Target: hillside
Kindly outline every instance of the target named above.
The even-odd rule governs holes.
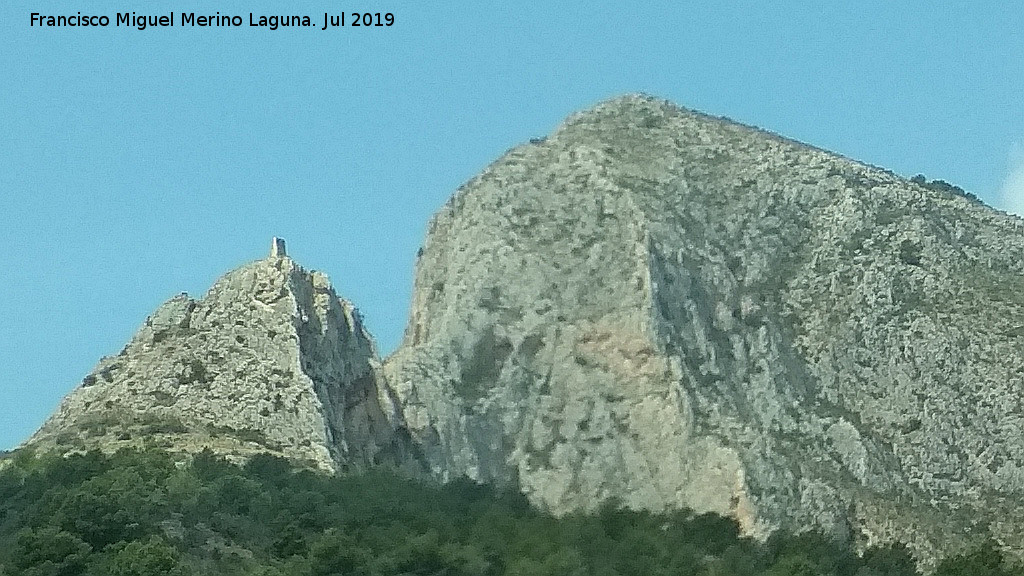
[[[422,479],[479,482],[522,493],[539,510],[559,517],[598,511],[609,502],[656,514],[685,510],[734,518],[744,535],[760,538],[813,528],[860,550],[902,541],[931,568],[940,558],[991,540],[1012,554],[1023,553],[1024,487],[1024,221],[989,208],[954,186],[903,177],[794,141],[642,95],[629,95],[572,116],[548,137],[514,148],[460,188],[431,221],[417,263],[410,318],[400,349],[381,361],[353,305],[336,296],[322,273],[306,271],[280,251],[227,274],[202,298],[176,297],[155,312],[121,353],[101,361],[28,444],[65,453],[153,446],[184,454],[214,453],[240,463],[266,452],[327,473],[361,471],[383,466]]]
[[[374,344],[353,305],[335,295],[325,274],[306,271],[285,254],[283,241],[276,239],[269,257],[243,266],[224,275],[197,301],[182,293],[157,308],[119,354],[101,360],[26,445],[65,451],[99,448],[109,452],[125,447],[155,446],[192,454],[206,449],[238,458],[264,452],[284,456],[301,465],[328,471],[363,469],[374,464],[402,462],[408,445],[404,436],[390,424],[394,411],[386,386],[378,376],[379,362]]]
[[[260,575],[265,576],[324,576],[341,574],[450,576],[681,575],[791,576],[798,573],[826,576],[917,576],[910,554],[901,546],[873,548],[861,554],[812,532],[797,537],[780,533],[765,543],[741,536],[735,520],[681,510],[659,516],[603,506],[596,514],[553,517],[530,507],[519,494],[491,489],[462,480],[443,486],[420,483],[382,471],[333,477],[296,469],[286,459],[257,454],[242,467],[202,451],[189,462],[177,461],[165,451],[122,451],[109,457],[94,451],[62,458],[34,458],[24,452],[0,470],[0,573],[6,576],[101,574],[120,576]],[[949,559],[939,570],[938,576],[973,575],[1016,576],[1024,572],[984,546],[967,556]]]
[[[438,478],[468,477],[520,487],[533,503],[558,513],[591,509],[614,497],[635,508],[661,510],[685,507],[735,516],[750,534],[809,525],[867,544],[913,535],[912,547],[924,556],[988,532],[1019,550],[1024,372],[1021,336],[1024,323],[1024,229],[1021,222],[948,188],[915,181],[768,133],[643,96],[626,96],[571,117],[549,137],[511,150],[458,191],[432,221],[417,267],[412,311],[402,346],[384,365],[391,386],[398,392],[407,423]]]

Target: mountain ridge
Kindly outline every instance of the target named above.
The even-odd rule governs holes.
[[[350,305],[342,305],[323,277],[297,272],[301,282],[269,281],[267,293],[285,303],[274,317],[300,345],[286,363],[312,379],[295,385],[309,397],[334,399],[300,411],[312,452],[292,433],[284,447],[324,470],[358,469],[384,462],[444,481],[462,477],[521,489],[534,504],[558,514],[593,509],[609,499],[643,510],[691,509],[734,516],[750,535],[813,526],[866,546],[905,538],[919,556],[937,559],[945,546],[989,535],[1018,554],[1024,545],[1017,531],[1024,478],[1024,361],[1019,345],[1024,317],[1024,222],[949,189],[914,180],[759,129],[702,114],[644,95],[626,95],[571,116],[548,136],[511,149],[461,187],[431,220],[417,260],[411,309],[401,345],[382,361]],[[139,354],[151,352],[164,317],[191,316],[197,303],[186,298],[165,303],[132,341]],[[87,432],[65,409],[36,436],[44,440],[65,431]],[[173,377],[205,383],[206,373],[179,361]],[[173,333],[181,359],[195,351],[194,335]],[[238,453],[271,448],[252,438],[241,438]],[[87,388],[111,383],[102,361]],[[249,311],[253,295],[241,290],[231,305]],[[278,347],[260,336],[262,355],[272,359]],[[332,318],[307,331],[308,317]],[[236,441],[248,424],[225,434]],[[239,383],[221,382],[228,397]]]

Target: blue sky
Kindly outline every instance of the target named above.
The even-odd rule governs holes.
[[[327,271],[339,292],[361,308],[384,353],[397,345],[408,310],[414,259],[429,217],[459,185],[508,148],[550,131],[568,114],[620,93],[644,91],[702,111],[752,124],[909,176],[920,173],[960,185],[995,206],[1024,212],[1024,9],[1010,3],[856,2],[644,2],[460,2],[384,0],[353,2],[205,2],[220,14],[310,14],[316,22],[340,9],[394,13],[393,27],[332,29],[184,28],[29,28],[31,11],[113,15],[124,10],[155,14],[195,10],[190,3],[128,0],[31,3],[11,0],[0,8],[0,275],[0,448],[11,448],[29,435],[103,355],[116,354],[153,308],[182,290],[199,296],[221,273],[264,255],[274,234],[288,239],[290,254],[306,267]]]

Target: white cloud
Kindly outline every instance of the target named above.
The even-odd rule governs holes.
[[[1024,146],[1016,142],[1012,147],[1009,157],[1009,169],[1008,174],[1004,180],[1000,190],[999,202],[1002,209],[1020,216],[1024,216]]]

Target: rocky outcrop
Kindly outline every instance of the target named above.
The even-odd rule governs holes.
[[[462,476],[519,486],[536,504],[556,512],[588,510],[613,497],[634,508],[658,510],[683,506],[733,515],[753,534],[815,525],[866,544],[906,538],[926,559],[947,544],[961,545],[985,533],[1018,548],[1022,539],[1014,527],[1024,483],[1024,228],[1021,221],[940,186],[929,186],[767,133],[641,96],[627,96],[570,118],[549,137],[512,150],[463,187],[433,219],[417,265],[411,317],[400,349],[385,361],[385,372],[398,395],[405,421],[438,479]]]
[[[304,465],[329,471],[365,468],[375,463],[404,461],[406,446],[390,392],[380,377],[378,354],[353,305],[337,296],[323,273],[306,271],[284,254],[283,242],[275,239],[272,257],[239,268],[220,278],[203,298],[195,301],[183,293],[158,307],[120,354],[103,359],[28,443],[71,450],[97,446],[106,450],[143,443],[188,452],[206,449],[238,458],[263,451],[281,455]]]
[[[273,256],[226,274],[200,301],[176,296],[156,311],[119,355],[103,359],[29,443],[64,449],[152,444],[183,451],[212,450],[237,457],[268,451],[323,470],[361,469],[381,462],[426,467],[440,481],[464,476],[519,488],[536,504],[556,513],[591,509],[612,498],[634,508],[660,510],[683,507],[735,516],[750,535],[815,526],[866,545],[907,539],[926,563],[988,535],[1017,553],[1024,548],[1024,351],[1024,221],[992,210],[950,185],[914,181],[767,133],[642,96],[627,96],[571,117],[549,137],[514,149],[460,189],[431,222],[417,265],[411,315],[401,347],[381,365],[353,306],[335,296],[324,275],[299,268],[275,240]]]

